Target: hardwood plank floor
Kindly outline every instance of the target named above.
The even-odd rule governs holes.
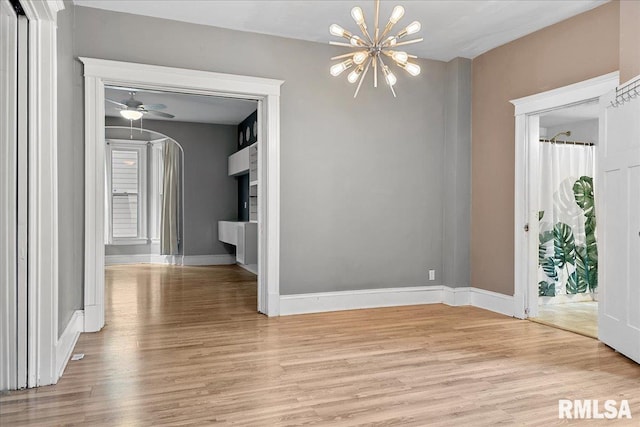
[[[538,317],[529,319],[535,322],[562,329],[589,337],[598,339],[598,303],[595,301],[584,301],[571,303],[540,305],[538,309]]]
[[[107,425],[111,426],[218,425],[273,426],[286,425],[393,425],[436,426],[553,425],[567,422],[558,419],[558,399],[628,399],[634,419],[601,422],[608,425],[636,425],[640,414],[640,367],[593,339],[471,307],[451,307],[439,304],[267,318],[256,313],[256,283],[253,275],[236,266],[186,267],[139,265],[107,268],[107,325],[101,333],[82,334],[75,351],[85,353],[84,360],[70,362],[62,379],[54,386],[0,395],[0,425]]]

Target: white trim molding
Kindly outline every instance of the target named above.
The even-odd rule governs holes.
[[[187,266],[198,266],[221,265],[230,265],[236,263],[236,256],[233,254],[221,254],[219,255],[187,255],[183,256],[182,265]]]
[[[444,304],[455,306],[460,306],[469,305],[508,316],[514,317],[514,297],[478,288],[470,287],[464,287],[462,288],[445,288]]]
[[[58,379],[55,363],[55,354],[58,338],[58,193],[57,166],[57,29],[56,20],[57,12],[65,8],[61,0],[42,1],[38,0],[20,0],[29,22],[28,131],[28,170],[28,258],[27,262],[28,278],[28,338],[27,387],[55,384]]]
[[[373,308],[442,303],[453,306],[469,305],[484,309],[508,316],[513,316],[513,297],[481,289],[468,287],[460,288],[453,288],[446,286],[419,286],[417,287],[403,287],[329,292],[291,295],[281,295],[280,300],[280,315],[290,315]]]
[[[105,265],[119,265],[142,264],[177,265],[181,266],[204,266],[227,265],[236,264],[236,256],[232,254],[204,255],[168,255],[146,254],[135,254],[131,255],[105,255]]]
[[[258,161],[262,179],[259,189],[258,214],[259,256],[260,264],[258,278],[259,295],[269,295],[266,299],[258,298],[258,311],[276,317],[279,313],[280,227],[280,104],[279,99],[281,86],[284,82],[279,80],[142,64],[81,57],[84,67],[85,93],[85,331],[99,331],[104,325],[104,162],[105,155],[104,140],[104,85],[108,84],[204,95],[221,95],[229,97],[254,99],[258,101],[259,124],[263,138],[260,143]]]
[[[280,300],[280,315],[287,315],[326,312],[359,309],[438,303],[442,302],[443,286],[420,286],[416,287],[406,287],[342,291],[287,295],[281,295]]]
[[[530,164],[536,164],[538,157],[538,144],[531,141],[539,136],[539,115],[544,112],[596,99],[616,88],[619,82],[619,73],[618,71],[559,88],[510,101],[515,107],[515,172],[514,217],[514,304],[513,313],[515,317],[521,318],[534,317],[537,312],[537,284],[534,278],[537,273],[537,254],[538,239],[537,200],[538,182],[536,168],[530,168]]]
[[[81,310],[76,310],[73,314],[67,326],[58,340],[55,353],[56,357],[56,370],[57,378],[61,377],[72,354],[73,350],[84,327],[84,312]]]

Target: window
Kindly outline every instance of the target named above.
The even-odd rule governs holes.
[[[163,159],[163,141],[154,142],[109,140],[106,147],[106,174],[107,220],[105,224],[106,240],[107,244],[146,244],[159,241],[162,203],[163,177],[164,168]]]
[[[138,150],[113,149],[111,154],[112,188],[112,201],[111,205],[112,215],[112,234],[114,239],[121,238],[137,238],[141,237],[139,215],[138,209],[141,204],[139,199],[141,195],[140,186],[140,156]]]

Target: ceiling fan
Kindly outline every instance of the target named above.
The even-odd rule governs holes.
[[[144,115],[153,115],[166,118],[173,118],[176,116],[157,110],[165,109],[167,105],[161,104],[144,104],[138,100],[135,99],[135,92],[130,92],[130,98],[119,102],[109,99],[105,99],[106,101],[116,105],[116,107],[120,112],[121,116],[131,121],[140,119]]]

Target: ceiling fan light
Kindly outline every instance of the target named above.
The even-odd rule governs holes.
[[[365,23],[365,21],[362,9],[360,7],[356,6],[356,7],[352,8],[351,13],[352,18],[353,18],[357,25],[361,25]]]
[[[389,20],[392,24],[396,24],[404,15],[405,11],[403,7],[399,5],[395,6],[392,12],[391,16]]]
[[[120,110],[120,115],[126,119],[131,121],[140,119],[143,115],[143,113],[139,111],[135,110],[131,110],[127,109],[128,110]]]

